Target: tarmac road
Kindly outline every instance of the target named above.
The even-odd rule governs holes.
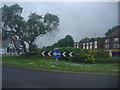
[[[61,72],[50,71],[40,70],[27,69],[14,67],[13,66],[9,66],[3,65],[2,68],[2,88],[118,88],[118,76],[116,75],[111,75],[95,74],[83,74],[77,73]]]

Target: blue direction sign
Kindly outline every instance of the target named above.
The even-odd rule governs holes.
[[[60,58],[61,54],[61,51],[57,50],[56,49],[53,53],[53,57],[56,58]]]

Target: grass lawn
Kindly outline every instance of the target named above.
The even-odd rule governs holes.
[[[101,64],[103,63],[99,64],[89,64],[79,63],[75,63],[63,60],[58,59],[60,60],[59,61],[58,65],[56,65],[55,60],[56,59],[52,58],[47,57],[49,58],[33,57],[29,58],[25,57],[15,56],[3,56],[2,59],[2,64],[15,66],[20,67],[30,68],[37,69],[53,70],[62,71],[78,72],[85,73],[97,73],[112,74],[118,74],[118,63],[109,63]]]

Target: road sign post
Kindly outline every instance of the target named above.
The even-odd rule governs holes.
[[[58,65],[58,58],[62,57],[60,56],[62,55],[64,57],[69,57],[69,62],[70,60],[70,58],[73,57],[73,52],[67,51],[62,52],[57,49],[59,48],[55,48],[53,52],[51,51],[42,51],[41,54],[43,56],[53,56],[54,57],[56,61],[56,65]]]
[[[58,58],[56,58],[56,65],[58,65]]]
[[[56,65],[58,65],[58,58],[62,57],[61,56],[61,52],[57,49],[59,48],[55,48],[53,53],[53,57],[56,58]]]

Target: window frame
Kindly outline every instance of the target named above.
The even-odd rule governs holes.
[[[114,42],[119,42],[119,38],[117,37],[115,37],[114,40]]]

